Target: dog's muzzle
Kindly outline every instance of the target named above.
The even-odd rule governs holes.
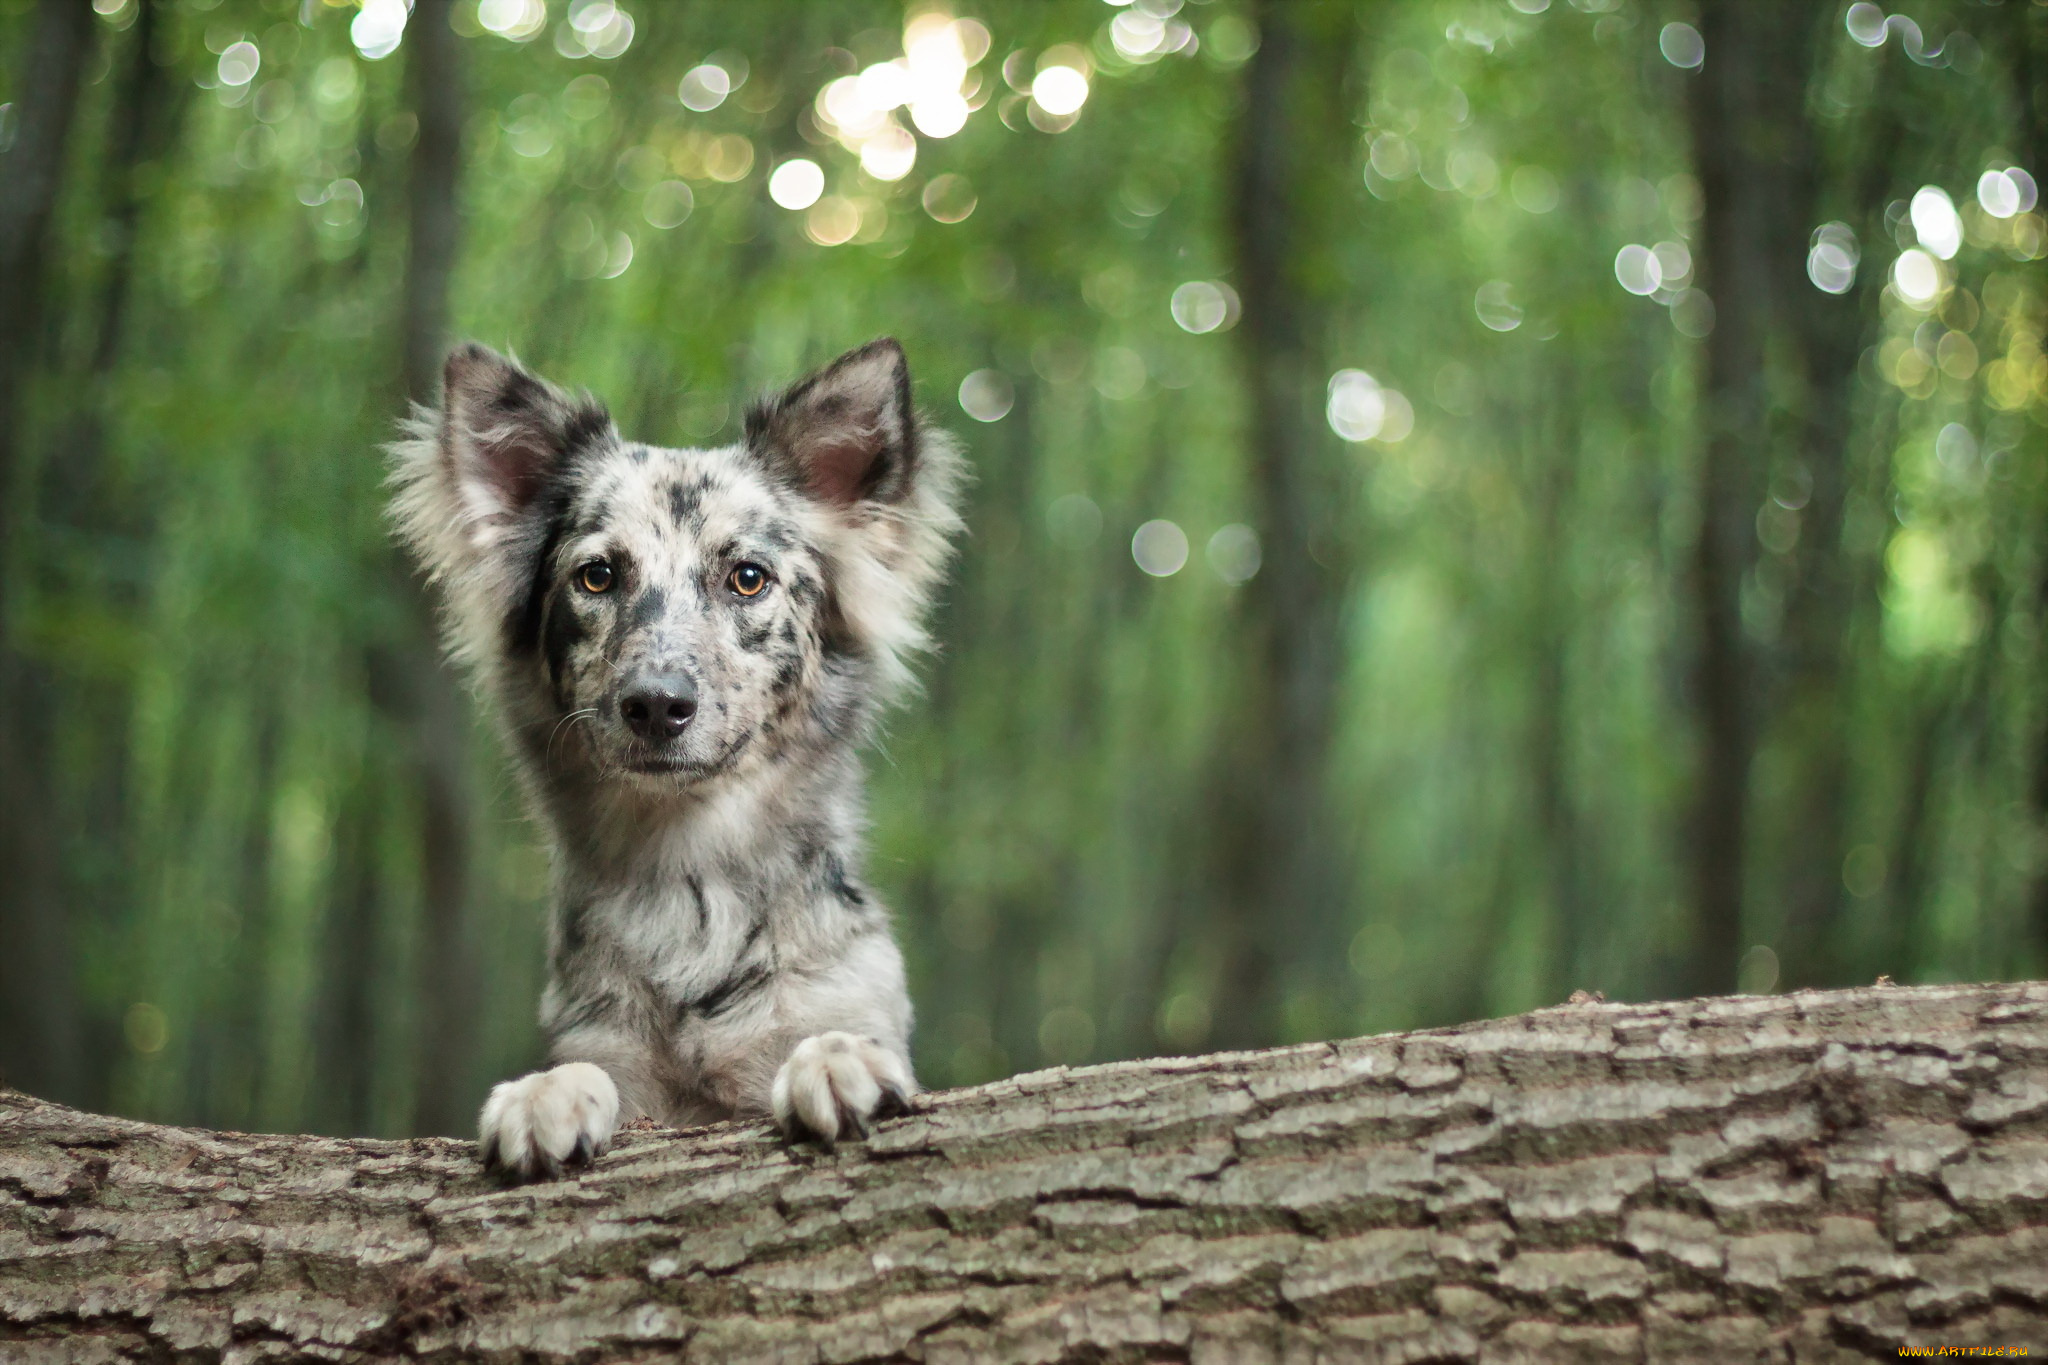
[[[621,698],[618,705],[620,718],[631,733],[649,745],[664,746],[677,740],[690,725],[698,710],[696,686],[686,675],[675,673],[639,678]]]

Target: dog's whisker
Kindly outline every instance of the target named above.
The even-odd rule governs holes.
[[[598,713],[595,706],[573,710],[564,714],[555,725],[543,750],[543,766],[550,773],[553,769],[553,752],[556,741],[565,728],[579,721],[592,720]]]

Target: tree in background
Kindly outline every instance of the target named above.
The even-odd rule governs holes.
[[[1756,569],[1756,509],[1763,500],[1774,443],[1771,348],[1785,333],[1783,313],[1803,294],[1801,237],[1809,228],[1818,166],[1804,118],[1815,16],[1797,7],[1717,3],[1704,6],[1698,31],[1711,58],[1690,82],[1688,112],[1702,206],[1700,234],[1693,257],[1697,285],[1712,302],[1714,324],[1706,340],[1701,402],[1702,445],[1690,585],[1696,625],[1689,693],[1697,718],[1696,802],[1679,840],[1693,861],[1692,932],[1682,981],[1689,994],[1732,991],[1746,943],[1752,776],[1761,653],[1751,645],[1743,617],[1743,590]],[[1823,809],[1814,832],[1832,891],[1834,834]],[[1806,722],[1832,733],[1837,715],[1826,697],[1812,708]],[[1802,918],[1813,915],[1816,906],[1791,907]]]
[[[926,697],[894,718],[874,757],[875,880],[905,923],[925,1079],[947,1085],[1035,1065],[1452,1022],[1553,1001],[1565,993],[2026,975],[2044,958],[2043,446],[2040,15],[2021,6],[1655,6],[1624,0],[1249,5],[1228,0],[682,5],[613,0],[98,0],[91,5],[0,3],[0,263],[5,537],[0,599],[0,1062],[12,1082],[88,1106],[225,1125],[386,1132],[460,1129],[488,1081],[534,1061],[543,866],[493,750],[430,648],[421,593],[389,552],[378,450],[407,399],[431,401],[444,340],[474,334],[607,398],[631,434],[679,444],[730,441],[751,396],[874,334],[904,339],[928,410],[964,437],[979,477]]]
[[[44,661],[20,647],[13,594],[0,593],[0,684],[8,700],[0,719],[0,799],[10,812],[0,831],[0,855],[7,872],[0,885],[0,935],[11,947],[0,961],[0,1072],[56,1092],[85,1063],[75,993],[78,970],[70,926],[59,903],[46,792],[51,758],[49,729],[39,721],[52,702]],[[34,10],[27,39],[14,53],[17,74],[9,103],[9,144],[0,155],[0,173],[8,188],[0,200],[0,314],[9,320],[0,333],[0,484],[9,494],[26,484],[17,417],[29,373],[50,354],[47,285],[55,249],[51,226],[75,118],[77,92],[90,50],[93,22],[83,7],[48,0]],[[27,562],[21,499],[8,495],[0,506],[0,567],[11,580]]]
[[[1324,241],[1346,196],[1330,182],[1349,182],[1348,131],[1331,117],[1356,93],[1344,87],[1358,44],[1355,6],[1266,4],[1251,11],[1261,44],[1246,66],[1239,124],[1230,140],[1228,242],[1243,316],[1237,328],[1246,399],[1241,440],[1247,467],[1248,516],[1261,556],[1260,570],[1239,588],[1223,628],[1233,645],[1223,664],[1232,670],[1197,813],[1204,880],[1186,888],[1208,902],[1212,917],[1191,924],[1214,959],[1214,1042],[1251,1047],[1286,1034],[1286,992],[1324,989],[1323,973],[1297,971],[1288,945],[1340,937],[1347,898],[1326,779],[1339,683],[1340,605],[1346,583],[1330,435],[1320,419],[1324,385],[1317,342],[1335,285]]]

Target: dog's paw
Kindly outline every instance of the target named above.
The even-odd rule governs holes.
[[[487,1169],[519,1180],[560,1177],[564,1167],[584,1164],[606,1151],[616,1126],[620,1101],[614,1081],[600,1066],[575,1061],[495,1086],[480,1116],[480,1151]]]
[[[799,1043],[776,1075],[770,1096],[775,1122],[791,1140],[814,1137],[829,1150],[839,1138],[865,1135],[869,1119],[907,1112],[917,1087],[904,1060],[872,1039],[837,1031],[812,1036]]]

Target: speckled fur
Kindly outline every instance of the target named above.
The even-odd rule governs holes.
[[[392,450],[399,531],[443,594],[449,653],[473,677],[502,732],[553,854],[550,981],[540,1010],[555,1063],[594,1062],[617,1084],[620,1121],[643,1115],[678,1124],[769,1112],[775,1076],[802,1039],[841,1031],[874,1041],[907,1068],[911,1010],[887,913],[862,878],[863,777],[857,753],[883,705],[908,682],[907,657],[928,644],[921,620],[949,557],[962,464],[950,442],[915,419],[900,348],[886,340],[851,353],[751,414],[743,443],[711,450],[661,448],[621,439],[601,405],[564,393],[478,345],[451,354],[442,411],[417,410]],[[637,771],[635,740],[618,715],[620,687],[646,669],[682,669],[696,682],[700,710],[680,741],[678,771]],[[743,560],[768,569],[770,588],[751,600],[732,592],[727,575]],[[579,588],[580,567],[601,556],[616,566],[616,587],[600,595]]]

